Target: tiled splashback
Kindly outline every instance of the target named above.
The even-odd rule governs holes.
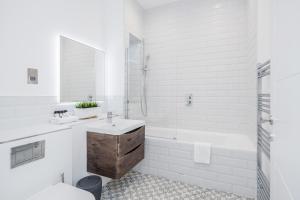
[[[255,66],[253,60],[254,53],[250,52],[248,17],[246,1],[235,0],[227,1],[223,0],[211,1],[188,0],[174,3],[167,6],[147,10],[145,14],[144,32],[146,55],[150,54],[149,69],[147,76],[148,94],[148,115],[146,119],[148,125],[154,126],[223,132],[255,134],[256,113],[255,104],[256,106],[255,93],[256,89]],[[132,91],[137,91],[136,100],[131,104],[129,110],[131,118],[140,118],[140,104],[135,102],[139,101],[139,83],[132,81],[138,87],[134,90],[134,85],[129,85]],[[138,81],[142,75],[141,69],[132,74],[130,78]],[[186,106],[186,97],[189,93],[193,95],[193,102],[191,106]]]
[[[26,96],[17,96],[13,97],[3,96],[0,99],[0,128],[5,129],[25,126],[34,124],[39,123],[48,122],[51,115],[57,104],[57,97],[53,96],[30,96],[32,97]]]
[[[72,114],[74,114],[74,103],[58,103],[58,97],[54,96],[2,96],[0,98],[0,130],[8,129],[13,128],[20,128],[26,126],[36,125],[40,123],[48,123],[53,115],[54,110],[68,110]],[[103,112],[111,111],[115,114],[123,114],[119,111],[122,110],[120,103],[123,97],[110,96],[112,97],[106,97],[104,102],[98,100],[98,105],[100,105],[102,109],[100,110]]]

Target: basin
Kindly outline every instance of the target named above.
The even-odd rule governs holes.
[[[110,123],[106,121],[108,120],[101,120],[87,124],[87,131],[92,132],[100,133],[104,134],[117,135],[121,135],[128,132],[143,126],[145,125],[145,122],[141,120],[137,120],[121,119],[115,119]]]

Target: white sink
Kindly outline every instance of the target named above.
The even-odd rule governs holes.
[[[105,120],[101,120],[87,124],[87,131],[92,132],[107,134],[116,135],[120,135],[128,132],[145,125],[145,122],[141,120],[136,120],[120,119],[116,119],[111,123],[110,123]]]

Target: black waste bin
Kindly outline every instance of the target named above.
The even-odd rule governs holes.
[[[96,200],[100,200],[101,199],[102,185],[102,181],[101,177],[92,175],[94,176],[88,176],[83,178],[77,182],[76,187],[77,187],[81,189],[85,190],[93,194]]]

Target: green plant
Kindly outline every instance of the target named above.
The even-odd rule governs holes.
[[[98,104],[95,102],[80,102],[76,104],[76,108],[91,108],[98,107]]]

